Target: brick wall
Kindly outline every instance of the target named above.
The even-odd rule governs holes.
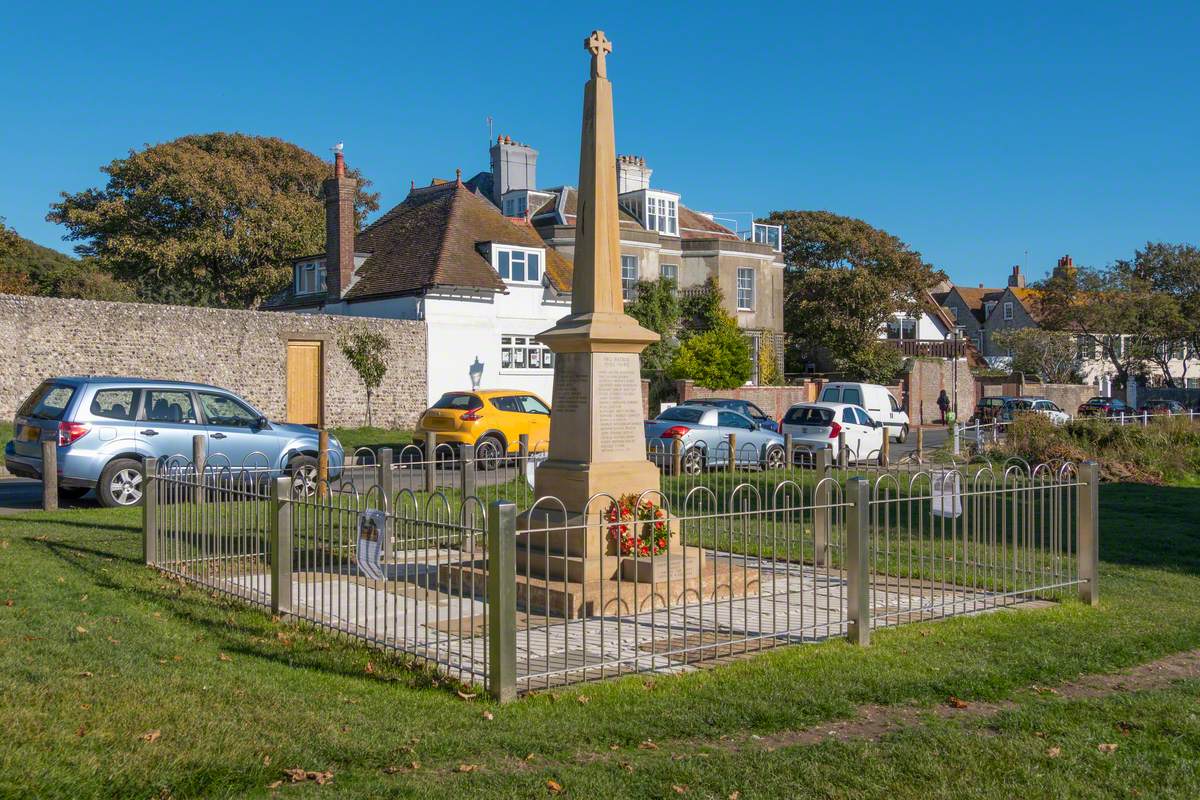
[[[426,406],[426,334],[423,322],[271,312],[247,311],[0,295],[0,337],[5,353],[0,362],[0,419],[11,420],[17,407],[44,378],[59,375],[94,374],[186,380],[218,385],[241,395],[273,419],[286,420],[286,355],[288,339],[324,341],[325,424],[331,427],[363,425],[366,417],[363,385],[336,345],[339,335],[354,326],[364,326],[385,333],[392,345],[388,373],[373,399],[374,424],[410,428]]]
[[[980,396],[1024,396],[1045,397],[1073,416],[1080,405],[1090,398],[1099,394],[1098,388],[1089,384],[1050,384],[1025,382],[1012,376],[1000,378],[980,378],[981,390]]]
[[[797,403],[817,401],[823,381],[805,381],[799,385],[779,386],[745,386],[730,390],[711,390],[696,386],[692,380],[676,381],[676,390],[680,402],[690,399],[715,397],[740,399],[752,402],[771,418],[778,420],[784,415],[790,406]]]
[[[940,412],[936,401],[943,388],[951,399],[953,409],[954,388],[956,384],[954,360],[917,358],[910,361],[910,368],[904,379],[903,387],[907,413],[913,425],[936,423],[940,418]],[[957,370],[958,404],[959,418],[965,421],[970,415],[976,401],[975,380],[965,359],[959,359]]]

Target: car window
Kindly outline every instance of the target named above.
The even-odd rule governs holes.
[[[829,409],[803,406],[789,408],[783,420],[785,424],[828,426],[834,417],[833,412]]]
[[[518,398],[522,410],[526,413],[548,415],[550,414],[550,409],[539,399],[529,395]]]
[[[199,392],[199,403],[203,409],[207,422],[214,425],[249,428],[256,426],[258,415],[231,397],[219,394]]]
[[[491,398],[491,404],[500,411],[520,413],[522,409],[518,402],[518,398],[513,396],[505,396],[501,397],[495,397]]]
[[[898,412],[901,410],[898,402],[894,396],[889,392],[888,397],[892,413],[893,412]]]
[[[1061,412],[1061,408],[1056,405],[1055,403],[1047,401],[1046,406],[1050,411],[1055,412]]]
[[[474,410],[482,408],[482,402],[480,398],[474,395],[465,393],[446,393],[431,407],[435,409],[470,410]]]
[[[745,413],[753,419],[757,420],[768,419],[767,415],[758,407],[752,403],[746,402],[744,414]]]
[[[704,413],[704,409],[692,407],[675,406],[661,412],[656,419],[662,421],[675,421],[693,423],[699,423]]]
[[[873,427],[873,421],[867,413],[863,409],[856,408],[854,410],[859,423],[868,427]]]
[[[30,417],[47,420],[61,420],[69,403],[75,391],[74,387],[67,385],[47,382],[42,384],[27,398],[18,411],[19,416]]]
[[[742,415],[735,412],[727,411],[720,411],[718,414],[718,424],[722,427],[729,427],[749,430],[752,429],[752,423]]]
[[[854,405],[862,405],[862,395],[860,389],[848,387],[844,389],[842,397],[842,402]]]
[[[847,407],[843,409],[842,416],[842,422],[846,424],[858,424],[857,418],[852,407]]]
[[[148,390],[146,400],[145,420],[153,422],[176,423],[184,423],[195,424],[197,419],[190,392],[175,390]]]
[[[90,406],[90,413],[94,416],[120,420],[133,420],[136,415],[137,403],[140,398],[140,390],[128,389],[108,389],[96,391]]]
[[[820,400],[823,402],[840,402],[841,391],[840,387],[828,387],[823,390]]]

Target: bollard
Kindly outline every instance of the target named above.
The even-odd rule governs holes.
[[[475,498],[477,482],[476,465],[473,444],[461,444],[459,448],[460,488],[462,497],[463,523],[466,529],[473,530],[475,521]],[[472,542],[471,548],[473,552],[474,546]]]
[[[274,614],[288,613],[292,606],[292,479],[287,477],[278,477],[275,482],[275,491],[271,505],[270,557],[271,561],[271,607]]]
[[[890,436],[884,427],[884,431],[879,458],[879,464],[885,468],[889,465],[890,459]]]
[[[53,511],[58,509],[58,491],[57,438],[42,440],[42,481],[43,487],[42,504],[43,510]]]
[[[832,469],[832,453],[827,447],[816,452],[814,462],[816,483],[813,502],[814,565],[823,566],[827,563],[827,555],[831,526],[832,510],[830,500]]]
[[[196,482],[194,489],[194,502],[202,505],[205,501],[205,488],[206,436],[198,434],[192,436],[192,461]]]
[[[323,498],[328,494],[329,470],[329,434],[327,430],[321,429],[318,433],[317,485],[317,498]]]
[[[924,434],[924,429],[919,427],[918,426],[916,433],[916,459],[918,464],[923,464]]]
[[[1078,576],[1081,581],[1079,591],[1080,600],[1087,605],[1095,606],[1099,604],[1098,597],[1099,540],[1098,517],[1099,473],[1098,464],[1093,461],[1087,461],[1080,465],[1079,474],[1080,485],[1077,497]]]
[[[143,563],[150,566],[157,564],[158,558],[158,529],[157,525],[158,491],[157,460],[151,457],[144,460],[142,465],[143,515]]]
[[[957,456],[960,455],[960,429],[959,425],[956,421],[952,427],[952,448],[953,455]]]
[[[682,463],[683,447],[681,438],[677,437],[672,439],[671,474],[677,476],[682,473]]]
[[[794,462],[794,446],[792,434],[788,433],[784,433],[784,444],[786,469],[791,469]]]
[[[737,464],[736,460],[737,450],[737,438],[735,433],[728,434],[729,454],[728,471],[732,473],[736,472]]]
[[[849,456],[846,444],[846,434],[843,429],[838,436],[838,458],[839,466],[844,469],[848,467],[849,461]]]
[[[503,704],[516,698],[516,505],[506,501],[495,501],[488,506],[487,549],[488,654],[488,691],[492,698]]]
[[[529,439],[528,434],[523,434],[518,435],[518,461],[517,466],[519,475],[524,476],[526,472],[529,453]]]
[[[847,499],[850,505],[847,511],[846,585],[848,622],[847,638],[851,643],[863,646],[870,645],[870,581],[868,557],[869,537],[869,482],[864,478],[856,477],[847,482]]]
[[[430,494],[434,493],[437,488],[437,435],[433,432],[426,432],[425,437],[425,491]]]
[[[395,534],[395,524],[392,518],[394,511],[393,506],[395,474],[392,468],[393,452],[390,447],[385,447],[378,450],[376,470],[376,483],[384,499],[383,507],[386,513],[386,519],[381,546],[381,557],[386,562],[392,558]]]

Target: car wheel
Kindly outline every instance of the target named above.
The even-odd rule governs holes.
[[[682,456],[681,467],[683,474],[694,475],[702,474],[705,468],[705,457],[703,452],[699,448],[693,447],[686,451]]]
[[[311,456],[302,455],[294,458],[288,463],[288,472],[293,482],[293,487],[292,491],[293,497],[298,499],[311,497],[316,494],[318,481],[318,469],[317,460]]]
[[[901,426],[901,428],[896,440],[899,443],[906,443],[909,433],[909,426],[906,424]]]
[[[142,485],[142,465],[134,459],[118,458],[108,463],[101,473],[97,489],[98,498],[102,506],[111,508],[136,506],[140,504],[143,496]]]
[[[787,463],[786,451],[781,447],[776,446],[768,449],[764,461],[764,469],[770,471],[784,469]]]
[[[486,470],[493,470],[498,468],[504,455],[504,449],[499,439],[491,434],[478,440],[475,447],[475,455],[480,468]]]

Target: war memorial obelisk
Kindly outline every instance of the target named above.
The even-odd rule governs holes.
[[[612,47],[602,31],[593,31],[584,43],[591,56],[591,73],[584,92],[571,314],[537,337],[555,353],[549,457],[536,471],[535,495],[560,499],[568,513],[584,512],[589,498],[602,493],[613,497],[659,489],[659,470],[646,459],[639,353],[659,337],[624,313],[620,269],[620,250],[612,86],[607,78],[605,59]]]

